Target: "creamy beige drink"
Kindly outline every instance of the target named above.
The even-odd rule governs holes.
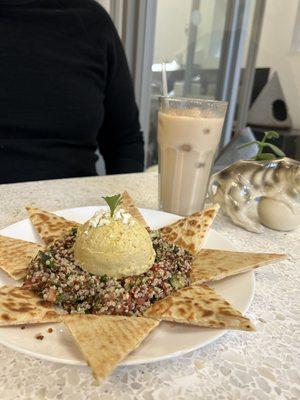
[[[182,215],[188,215],[198,210],[202,210],[206,194],[208,181],[215,154],[219,143],[223,125],[226,108],[226,104],[220,103],[224,105],[222,115],[215,113],[211,110],[202,110],[197,108],[185,109],[167,108],[159,112],[158,119],[159,175],[160,179],[159,188],[160,208],[166,211]]]

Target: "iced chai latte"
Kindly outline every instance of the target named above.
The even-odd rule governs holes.
[[[159,176],[159,196],[160,208],[166,211],[181,215],[188,215],[203,208],[212,165],[220,139],[226,111],[227,103],[192,99],[168,98],[162,97],[158,117]]]

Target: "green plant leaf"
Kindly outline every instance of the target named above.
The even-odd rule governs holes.
[[[269,147],[276,155],[281,157],[285,157],[285,153],[280,149],[276,146],[270,143],[266,143],[264,147]]]
[[[276,139],[280,137],[279,133],[275,131],[266,131],[265,133],[264,131],[265,138],[268,139]]]
[[[256,156],[251,159],[259,161],[266,160],[271,160],[275,158],[276,158],[276,156],[282,157],[286,157],[284,153],[281,149],[274,145],[266,141],[268,139],[275,139],[280,137],[279,133],[275,131],[266,131],[262,140],[260,141],[256,140],[250,141],[239,146],[238,149],[241,149],[249,146],[255,144],[257,145],[259,149]],[[269,153],[263,153],[263,149],[266,147],[270,148],[273,152],[275,154]]]
[[[120,203],[122,198],[122,195],[120,194],[116,194],[118,195],[110,196],[106,196],[102,197],[106,202],[108,205],[110,209],[111,216],[112,218],[116,209]]]
[[[257,154],[254,158],[253,156],[253,160],[258,161],[264,161],[276,159],[276,156],[274,154],[270,153],[263,153],[261,154]]]
[[[249,146],[255,144],[260,145],[260,142],[256,140],[248,142],[247,142],[239,146],[238,145],[238,149],[241,149]]]

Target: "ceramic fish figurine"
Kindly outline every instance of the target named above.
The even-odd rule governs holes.
[[[209,191],[209,196],[214,203],[219,203],[224,213],[228,215],[235,224],[253,232],[259,233],[264,230],[262,224],[272,229],[281,230],[290,230],[296,228],[300,223],[300,162],[287,158],[282,158],[269,161],[238,161],[227,168],[213,175],[210,182]]]

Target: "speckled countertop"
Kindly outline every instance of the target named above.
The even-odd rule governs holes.
[[[254,300],[247,314],[253,319],[258,333],[252,334],[231,331],[213,343],[199,350],[171,360],[158,362],[151,364],[119,368],[99,387],[95,386],[90,372],[87,367],[68,366],[39,360],[16,352],[0,345],[0,400],[36,399],[73,400],[107,400],[116,399],[167,400],[171,399],[186,400],[200,399],[207,400],[243,399],[248,400],[289,399],[300,399],[300,349],[299,333],[300,287],[299,283],[300,267],[300,230],[284,233],[267,230],[264,234],[256,235],[237,228],[220,215],[214,223],[214,228],[229,239],[239,250],[258,251],[287,252],[290,256],[288,261],[279,264],[268,266],[256,272],[256,292]],[[24,205],[30,204],[50,210],[101,204],[100,195],[128,190],[139,206],[149,208],[157,208],[157,175],[153,174],[136,174],[25,183],[0,186],[0,229],[25,217]]]

